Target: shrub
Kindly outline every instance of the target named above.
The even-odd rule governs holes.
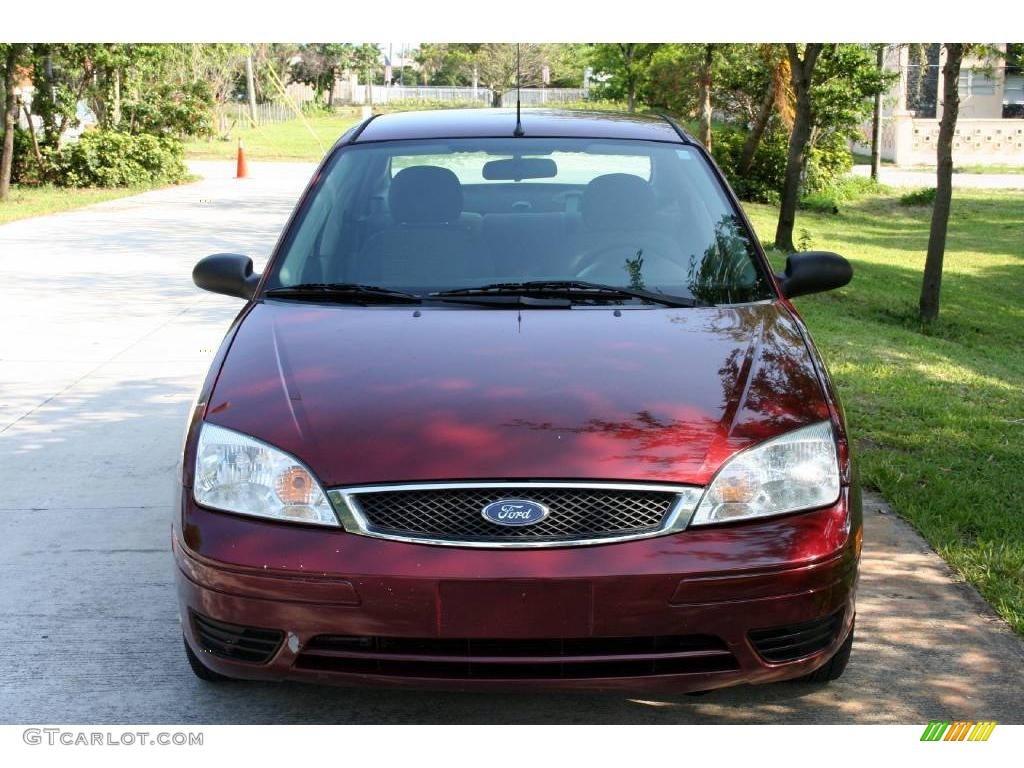
[[[756,151],[749,172],[741,176],[737,170],[747,132],[743,129],[728,127],[715,132],[713,139],[713,155],[741,199],[778,205],[783,186],[788,152],[788,137],[784,131],[776,129],[766,131]],[[831,190],[852,167],[852,156],[843,138],[836,133],[819,138],[811,152],[802,188],[805,195]]]
[[[907,193],[900,197],[900,203],[905,206],[928,206],[934,203],[936,195],[936,188],[924,188]]]
[[[79,140],[62,148],[55,160],[59,182],[62,186],[77,187],[113,187],[182,182],[187,176],[183,146],[180,140],[170,137],[145,134],[132,135],[115,131],[98,130],[84,132]]]
[[[786,137],[781,131],[765,133],[756,152],[749,171],[742,175],[737,171],[747,131],[732,128],[724,128],[713,135],[712,154],[738,196],[744,200],[778,205],[784,178],[788,145]]]
[[[826,191],[808,193],[799,199],[799,205],[800,209],[830,214],[839,214],[839,208],[837,199]]]
[[[829,188],[852,169],[853,158],[848,146],[847,139],[837,133],[828,133],[817,139],[811,151],[803,186],[804,191],[810,193],[819,192]]]
[[[147,88],[134,98],[126,98],[123,104],[123,121],[120,127],[134,134],[146,134],[183,137],[192,136],[211,136],[213,132],[213,117],[214,97],[209,85],[203,80],[187,85],[180,86],[169,84],[156,85]]]
[[[885,186],[874,180],[867,177],[855,176],[842,176],[834,180],[827,186],[817,191],[810,192],[802,196],[799,202],[800,208],[825,213],[838,214],[842,203],[851,202],[867,195],[878,194],[884,190]]]
[[[302,103],[300,108],[302,113],[308,117],[314,117],[334,114],[334,108],[326,103],[320,101],[315,100]]]
[[[39,167],[34,155],[31,137],[27,130],[16,127],[14,131],[13,154],[12,161],[11,182],[19,184],[34,184],[41,182]],[[0,130],[0,141],[2,141],[4,133]]]

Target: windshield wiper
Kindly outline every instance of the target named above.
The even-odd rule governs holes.
[[[269,297],[337,301],[350,301],[354,303],[422,303],[421,297],[411,293],[374,286],[354,283],[305,283],[292,286],[283,287],[267,290],[265,295]]]
[[[697,299],[632,288],[628,288],[576,280],[540,280],[536,281],[495,283],[471,288],[456,289],[430,293],[427,297],[446,299],[451,298],[511,295],[546,296],[560,296],[569,298],[592,299],[632,298],[673,307],[686,307],[709,306],[706,302]]]

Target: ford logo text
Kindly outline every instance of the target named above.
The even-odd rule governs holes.
[[[487,520],[495,524],[505,526],[523,526],[535,524],[546,518],[550,510],[544,505],[533,501],[517,499],[505,499],[490,503],[482,508],[482,516]]]

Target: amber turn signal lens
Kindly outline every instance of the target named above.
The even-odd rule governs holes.
[[[747,503],[754,496],[755,488],[748,478],[744,476],[724,478],[716,489],[720,503]]]
[[[285,470],[278,475],[275,485],[277,494],[283,503],[291,505],[309,504],[316,486],[314,480],[307,471],[300,467],[294,466]]]

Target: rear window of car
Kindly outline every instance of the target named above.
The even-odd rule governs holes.
[[[628,154],[624,153],[602,154],[598,147],[585,153],[579,152],[555,151],[545,155],[509,154],[503,159],[512,160],[518,157],[526,159],[548,159],[554,163],[557,171],[554,176],[529,180],[535,183],[571,184],[585,185],[601,174],[622,173],[634,175],[646,181],[651,179],[651,157],[645,153]],[[484,174],[485,165],[502,157],[483,152],[439,153],[431,154],[427,149],[425,154],[394,155],[391,160],[391,176],[406,168],[425,165],[446,168],[453,171],[462,184],[503,183],[504,179],[487,179]]]

